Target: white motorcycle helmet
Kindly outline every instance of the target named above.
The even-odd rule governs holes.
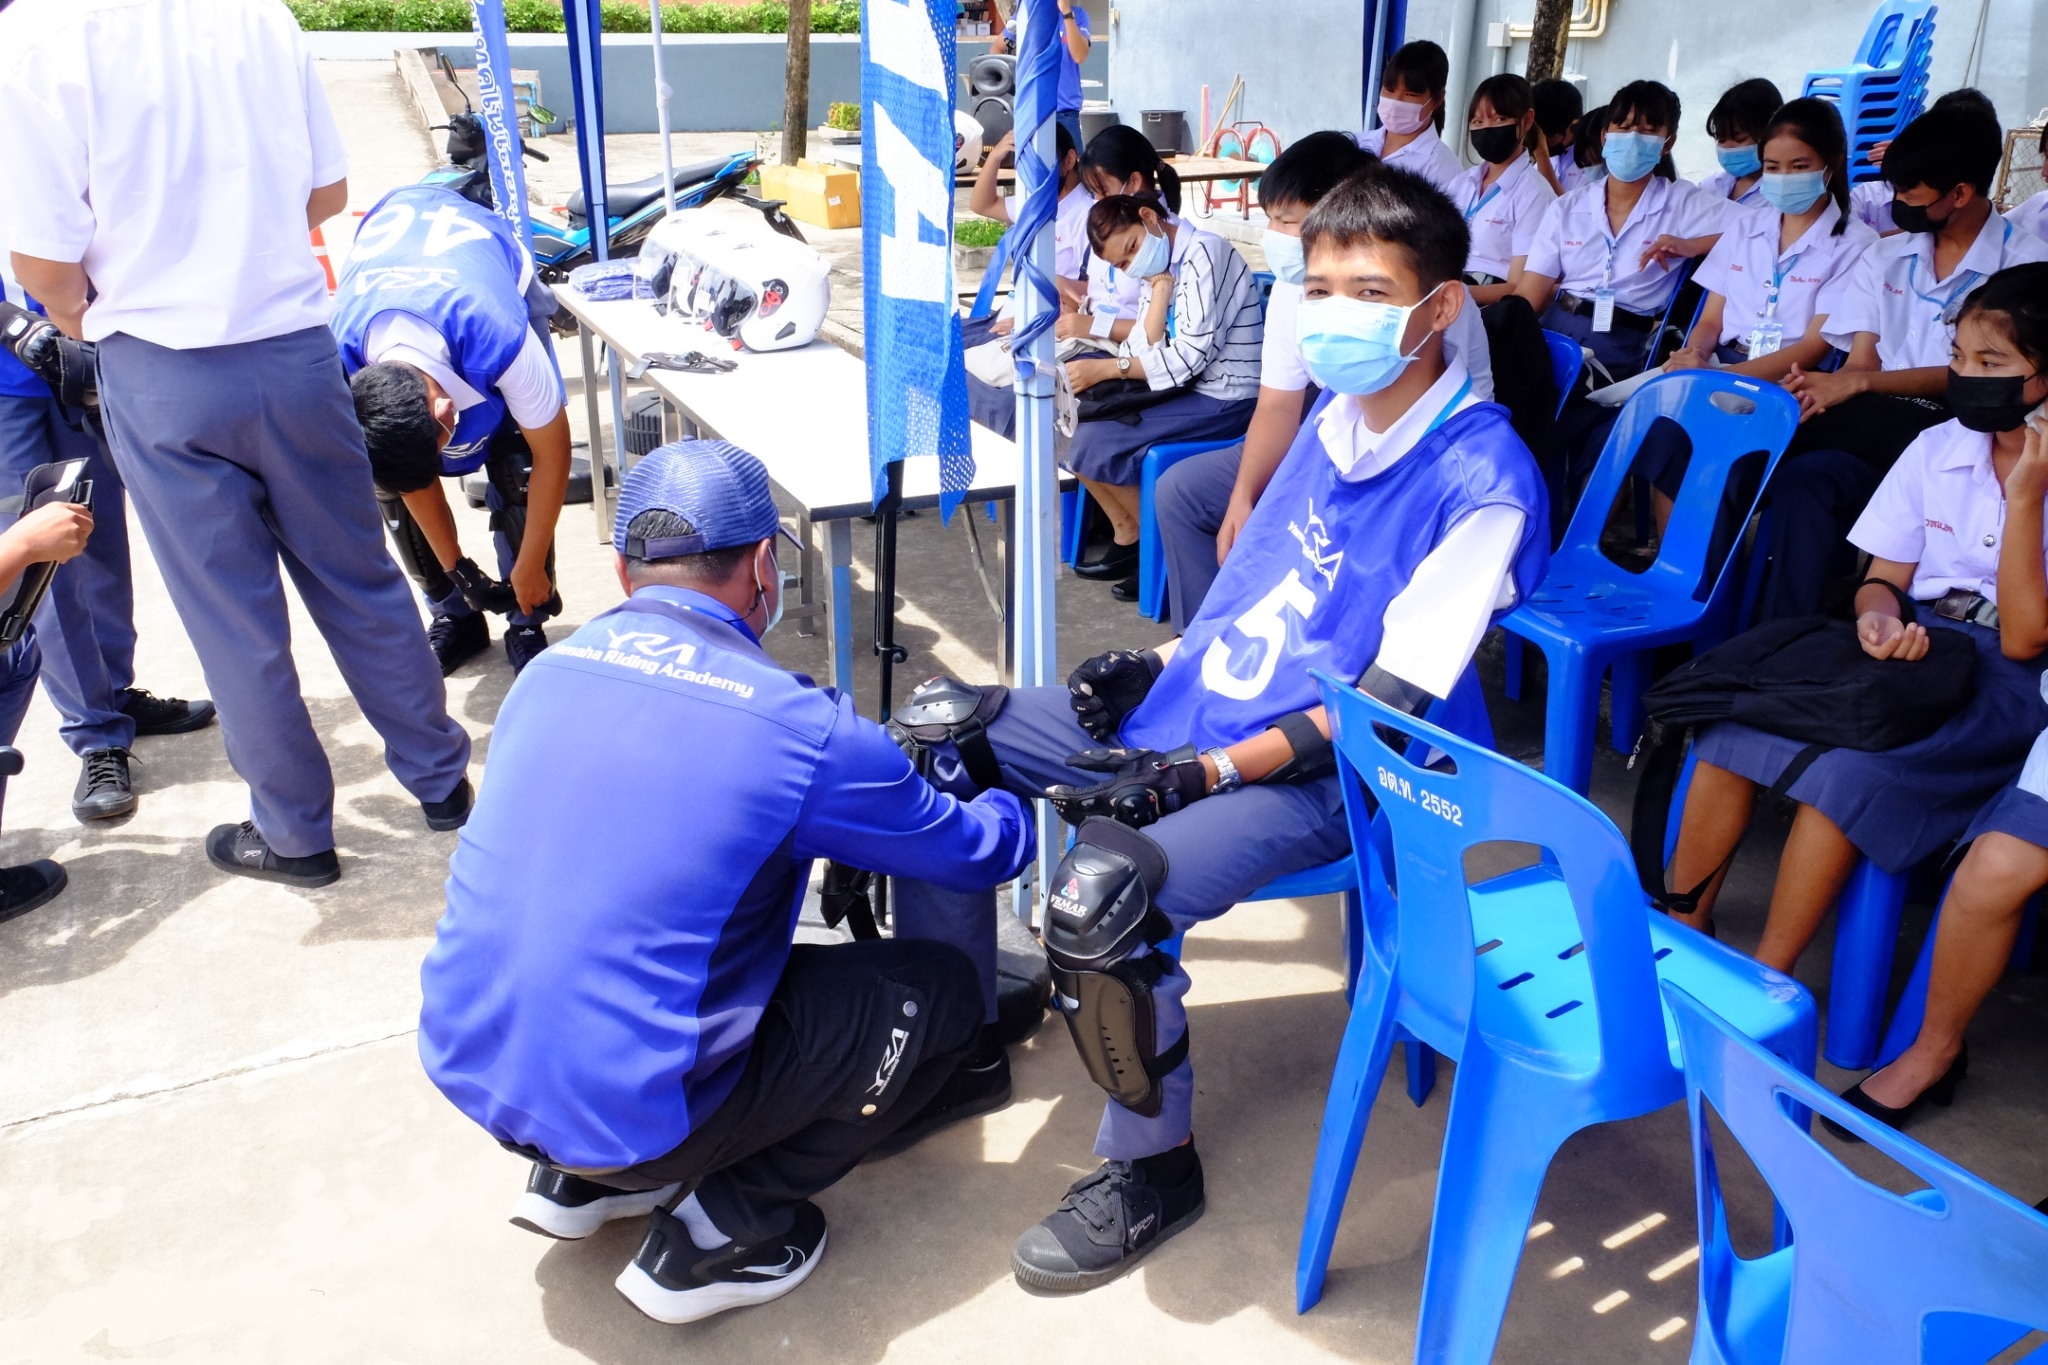
[[[956,154],[956,174],[971,177],[979,168],[983,153],[983,132],[980,122],[967,112],[956,109],[954,113]]]

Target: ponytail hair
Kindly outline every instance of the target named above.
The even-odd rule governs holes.
[[[1172,214],[1179,215],[1182,199],[1180,182],[1177,172],[1163,160],[1149,140],[1137,129],[1127,125],[1117,124],[1104,129],[1088,142],[1081,159],[1080,168],[1083,175],[1092,170],[1121,184],[1135,174],[1143,178],[1143,190],[1152,193],[1165,203]]]
[[[1468,107],[1467,124],[1476,117],[1481,103],[1486,104],[1500,117],[1517,122],[1526,114],[1533,113],[1535,105],[1531,86],[1525,78],[1513,73],[1502,73],[1488,77],[1476,87]],[[1547,141],[1539,121],[1533,119],[1522,140],[1523,147],[1534,158],[1546,158],[1548,154]]]
[[[1758,141],[1759,148],[1780,134],[1790,135],[1813,150],[1823,162],[1828,175],[1827,191],[1841,212],[1832,234],[1840,236],[1850,222],[1849,179],[1846,161],[1847,141],[1844,126],[1834,102],[1812,97],[1802,97],[1783,104],[1770,119]]]

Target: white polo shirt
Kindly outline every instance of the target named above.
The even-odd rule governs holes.
[[[277,0],[19,0],[0,13],[0,157],[8,181],[0,199],[0,230],[19,252],[56,261],[82,261],[98,295],[83,319],[88,340],[124,333],[176,350],[249,342],[325,325],[329,312],[324,273],[311,252],[305,210],[312,190],[346,178],[346,153],[295,21]]]
[[[461,412],[483,403],[486,397],[464,381],[453,369],[451,349],[441,333],[419,316],[395,310],[380,313],[371,320],[365,334],[364,351],[367,364],[394,362],[408,364],[434,379]],[[543,428],[562,412],[565,401],[564,383],[545,343],[529,327],[520,353],[493,385],[515,423],[527,431]]]
[[[1606,206],[1607,178],[1595,181],[1554,200],[1544,212],[1527,255],[1525,271],[1557,279],[1560,288],[1588,299],[1606,283],[1611,283],[1618,308],[1640,315],[1660,314],[1674,293],[1675,267],[1654,263],[1639,267],[1642,252],[1661,234],[1687,238],[1718,233],[1727,205],[1687,182],[1671,182],[1653,174],[1618,235],[1611,237]]]
[[[1766,313],[1776,287],[1775,316],[1787,345],[1806,335],[1816,311],[1816,300],[1826,284],[1850,271],[1863,253],[1878,241],[1874,231],[1851,219],[1837,236],[1833,227],[1842,221],[1841,211],[1830,197],[1816,221],[1785,252],[1778,249],[1783,215],[1771,208],[1732,211],[1719,241],[1703,260],[1694,277],[1702,287],[1724,297],[1720,343],[1743,342]]]
[[[1766,206],[1761,193],[1761,179],[1754,180],[1746,192],[1738,197],[1730,195],[1738,179],[1724,170],[1717,170],[1699,182],[1698,188],[1703,192],[1743,207],[1759,207]]]
[[[1955,317],[1966,297],[1994,273],[2011,265],[2048,260],[2048,242],[2020,230],[1993,210],[1954,271],[1947,278],[1935,278],[1933,233],[1903,233],[1880,239],[1864,253],[1853,269],[1824,288],[1815,309],[1827,316],[1824,333],[1830,344],[1847,351],[1858,333],[1875,333],[1881,368],[1889,370],[1947,366],[1950,357]]]
[[[1510,161],[1492,186],[1482,186],[1487,165],[1474,166],[1459,174],[1447,194],[1465,218],[1471,239],[1466,265],[1466,273],[1481,273],[1507,279],[1513,258],[1527,255],[1544,211],[1558,196],[1525,152]]]
[[[1849,541],[1875,557],[1916,566],[1908,594],[1917,600],[1934,600],[1955,587],[1977,592],[1996,602],[1998,558],[2007,504],[1993,468],[1991,435],[1972,431],[1952,420],[1924,430],[1902,453],[1852,528]]]
[[[1391,154],[1383,153],[1389,131],[1383,126],[1355,136],[1355,141],[1365,150],[1383,159],[1385,163],[1421,176],[1446,193],[1464,169],[1456,155],[1444,142],[1431,123],[1406,145]]]
[[[1298,313],[1306,291],[1302,285],[1276,281],[1267,303],[1260,386],[1290,392],[1303,392],[1314,383],[1299,350]],[[1446,364],[1463,366],[1472,379],[1474,399],[1491,402],[1494,390],[1487,339],[1479,307],[1467,291],[1464,307],[1445,335]]]

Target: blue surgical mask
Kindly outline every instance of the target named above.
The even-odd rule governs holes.
[[[760,630],[760,638],[765,639],[783,619],[786,602],[786,586],[781,580],[778,556],[771,550],[771,571],[775,583],[774,604]],[[764,599],[767,594],[767,585],[757,578],[757,590]]]
[[[1761,170],[1760,151],[1754,144],[1733,147],[1717,146],[1716,157],[1722,169],[1737,179],[1756,174]]]
[[[1164,235],[1154,235],[1148,229],[1139,247],[1126,269],[1132,276],[1142,279],[1158,275],[1166,271],[1170,260],[1170,244]]]
[[[1609,130],[1604,137],[1602,147],[1603,160],[1611,176],[1618,181],[1634,182],[1652,173],[1664,155],[1665,139],[1655,134]]]
[[[1824,170],[1787,173],[1765,173],[1759,179],[1759,191],[1764,201],[1783,214],[1794,215],[1805,213],[1826,193],[1827,176]]]
[[[1268,266],[1279,281],[1291,284],[1302,284],[1305,278],[1305,258],[1301,238],[1267,228],[1263,235],[1262,242]]]
[[[1337,296],[1303,301],[1298,313],[1297,336],[1302,360],[1319,386],[1343,394],[1362,397],[1382,390],[1392,384],[1421,350],[1404,353],[1399,349],[1411,314],[1444,286],[1440,285],[1416,304],[1405,307]]]

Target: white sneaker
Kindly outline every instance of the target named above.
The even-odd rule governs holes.
[[[822,1210],[807,1200],[797,1206],[792,1226],[781,1236],[748,1247],[732,1243],[707,1252],[696,1246],[680,1219],[656,1212],[641,1250],[615,1281],[620,1292],[647,1316],[670,1325],[693,1322],[730,1309],[768,1303],[792,1291],[808,1277],[823,1254],[827,1231]]]
[[[533,1167],[526,1192],[520,1197],[509,1219],[516,1226],[559,1240],[577,1240],[588,1236],[608,1221],[650,1213],[676,1194],[680,1186],[676,1184],[645,1192],[622,1191],[537,1163]]]

